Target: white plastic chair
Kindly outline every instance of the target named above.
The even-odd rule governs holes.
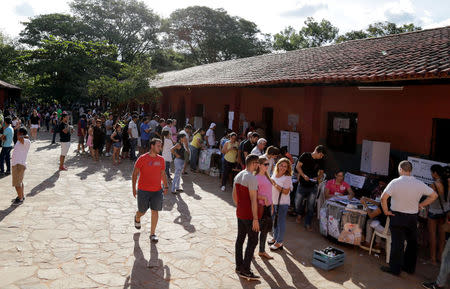
[[[389,263],[390,258],[391,244],[391,236],[389,228],[390,220],[390,219],[391,218],[387,217],[385,226],[383,232],[378,232],[374,229],[371,240],[369,251],[369,255],[371,255],[373,244],[376,236],[378,236],[384,239],[386,239],[386,263]]]

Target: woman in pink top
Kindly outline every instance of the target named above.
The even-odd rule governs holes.
[[[325,198],[328,199],[333,196],[338,195],[343,195],[348,194],[348,198],[351,200],[354,196],[354,193],[351,188],[349,184],[344,181],[344,172],[342,171],[337,171],[335,175],[335,179],[331,180],[330,180],[326,183],[325,190]]]
[[[272,183],[268,173],[270,163],[268,159],[264,156],[260,156],[258,161],[259,165],[256,172],[256,177],[258,181],[258,189],[257,193],[258,205],[258,211],[259,213],[262,207],[262,218],[260,215],[260,229],[259,244],[260,242],[259,251],[259,256],[263,257],[267,259],[272,259],[274,258],[265,252],[265,245],[268,233],[272,227],[272,214],[273,210],[272,195]]]

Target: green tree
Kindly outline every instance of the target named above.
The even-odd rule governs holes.
[[[31,94],[49,100],[57,100],[62,103],[66,104],[79,101],[79,102],[88,101],[87,84],[89,80],[98,78],[101,75],[111,76],[117,74],[120,68],[120,63],[116,61],[117,57],[117,48],[104,42],[66,41],[52,37],[42,41],[41,48],[25,52],[20,61],[24,71],[34,79],[33,90]]]
[[[336,41],[338,43],[350,40],[362,39],[372,37],[379,37],[396,34],[415,31],[422,30],[422,27],[416,26],[412,23],[408,24],[405,24],[401,26],[397,26],[397,24],[389,22],[375,22],[377,23],[370,24],[364,32],[363,30],[351,31],[339,36]]]
[[[71,9],[75,15],[83,23],[89,27],[92,40],[105,40],[110,44],[117,46],[120,60],[127,63],[132,63],[136,56],[150,52],[158,46],[158,35],[161,22],[160,18],[141,1],[133,0],[74,0],[70,4]]]
[[[42,45],[44,40],[49,40],[51,36],[62,40],[77,41],[83,41],[96,40],[90,34],[89,27],[86,25],[76,17],[65,14],[53,13],[55,14],[49,14],[39,15],[31,19],[27,22],[22,22],[25,26],[24,30],[20,32],[20,42],[34,47],[38,47]]]
[[[113,106],[118,106],[132,102],[140,104],[157,101],[160,94],[159,89],[149,87],[149,80],[155,77],[156,73],[151,67],[151,61],[150,57],[141,56],[134,60],[132,64],[123,64],[119,74],[116,77],[112,76],[102,76],[88,82],[88,92],[92,99],[107,99]]]
[[[298,32],[292,27],[288,27],[279,33],[275,34],[274,37],[273,48],[276,50],[282,50],[289,51],[303,48],[316,47],[331,43],[335,40],[338,33],[338,28],[334,26],[327,20],[323,19],[319,22],[315,21],[312,17],[308,17],[303,26]]]
[[[165,28],[171,44],[182,53],[189,54],[195,64],[202,64],[256,55],[264,53],[268,51],[268,46],[267,42],[258,38],[260,31],[254,23],[238,17],[231,17],[224,9],[213,9],[202,6],[194,6],[183,9],[178,9],[171,14],[168,20]]]

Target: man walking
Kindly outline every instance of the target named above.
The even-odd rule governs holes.
[[[11,165],[12,163],[12,184],[15,188],[18,196],[16,198],[12,203],[16,206],[22,204],[24,200],[24,187],[23,182],[24,174],[26,167],[26,163],[27,157],[31,142],[28,138],[27,132],[26,128],[23,127],[18,129],[17,138],[18,140],[15,145],[13,151]]]
[[[314,211],[314,208],[317,190],[317,182],[323,175],[324,169],[323,158],[325,154],[325,146],[320,145],[315,148],[313,153],[306,152],[302,154],[298,160],[296,167],[298,174],[297,178],[299,181],[295,199],[295,205],[298,217],[297,218],[297,223],[301,223],[301,216],[304,211],[304,200],[307,199],[307,214],[305,220],[305,226],[309,232],[311,229],[311,223]]]
[[[6,117],[4,120],[3,134],[2,132],[1,137],[1,141],[3,141],[1,153],[0,151],[0,176],[3,175],[9,175],[11,171],[10,155],[13,145],[14,130],[11,126],[12,120],[10,117]],[[4,163],[6,163],[6,173],[4,170]]]
[[[138,131],[136,121],[137,123],[138,117],[137,115],[133,115],[132,118],[132,119],[129,123],[128,127],[128,131],[130,144],[130,160],[135,161],[136,159],[136,150],[138,135]]]
[[[429,187],[420,181],[411,176],[412,168],[412,164],[408,161],[401,161],[398,168],[400,177],[391,181],[385,189],[381,198],[382,207],[385,215],[390,217],[390,229],[392,241],[389,266],[382,266],[380,270],[395,275],[399,275],[402,270],[410,274],[415,273],[417,254],[417,221],[419,208],[422,208],[430,204],[437,199],[438,195]],[[388,207],[388,198],[391,198],[391,205],[390,210]],[[428,197],[422,202],[419,201],[424,195]],[[404,250],[404,245],[405,239],[407,242],[406,250]]]
[[[70,147],[71,129],[68,122],[69,118],[70,117],[66,114],[64,112],[61,116],[61,122],[59,126],[58,130],[60,134],[60,140],[61,150],[60,161],[59,170],[63,170],[66,171],[67,169],[64,165],[65,157],[66,157]]]
[[[213,123],[211,123],[209,128],[206,133],[207,140],[207,144],[209,148],[211,148],[216,145],[216,141],[215,134],[216,125],[213,121]]]
[[[140,220],[150,207],[151,211],[151,229],[150,240],[155,243],[159,241],[155,233],[158,220],[158,212],[162,210],[163,200],[163,191],[165,196],[168,191],[168,184],[165,171],[165,165],[164,158],[160,155],[162,144],[162,140],[154,138],[149,142],[150,148],[150,152],[139,157],[135,164],[132,176],[132,187],[133,195],[137,200],[138,210],[134,218],[135,226],[136,229],[141,229],[141,224]],[[137,191],[136,188],[136,183],[139,176]],[[161,186],[162,182],[164,186],[163,190]]]
[[[250,269],[250,264],[254,254],[254,251],[258,243],[259,222],[258,217],[257,193],[258,183],[257,178],[253,174],[256,170],[258,166],[258,156],[250,154],[246,159],[246,170],[241,171],[234,179],[233,193],[232,194],[233,200],[237,208],[236,211],[238,227],[238,231],[235,248],[236,271],[239,275],[239,276],[248,280],[258,280],[260,276],[256,276]],[[243,245],[247,235],[248,237],[247,246],[244,258],[243,257]]]

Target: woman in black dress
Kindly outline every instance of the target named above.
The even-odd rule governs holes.
[[[102,124],[101,120],[97,118],[96,122],[96,126],[94,127],[93,138],[94,159],[94,160],[99,162],[99,158],[100,150],[102,147],[103,141],[105,137],[105,134],[101,126]]]

